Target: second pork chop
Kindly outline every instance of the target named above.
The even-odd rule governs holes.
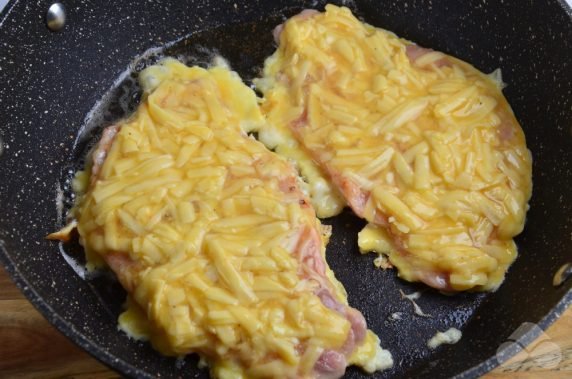
[[[354,212],[371,223],[362,235],[362,249],[374,249],[387,255],[402,277],[411,281],[421,281],[441,290],[494,290],[502,283],[506,271],[517,255],[513,237],[522,231],[531,189],[531,157],[525,143],[524,135],[500,89],[501,84],[468,64],[445,54],[420,47],[391,33],[360,22],[345,8],[328,5],[324,13],[306,11],[290,19],[274,32],[280,47],[265,63],[264,77],[256,83],[266,98],[262,108],[272,122],[266,125],[266,134],[291,133],[302,147],[329,176]]]

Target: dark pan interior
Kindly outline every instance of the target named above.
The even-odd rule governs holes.
[[[69,178],[103,127],[133,111],[140,97],[136,81],[138,71],[165,55],[178,57],[190,64],[207,64],[216,48],[247,81],[257,74],[264,60],[273,50],[271,31],[276,24],[306,7],[322,9],[324,2],[282,1],[174,1],[167,4],[132,0],[119,2],[68,1],[68,23],[62,33],[49,33],[42,18],[49,3],[11,2],[0,16],[0,138],[4,143],[0,163],[0,258],[26,295],[57,328],[100,360],[130,377],[207,377],[207,372],[198,370],[194,357],[178,360],[160,357],[147,344],[131,341],[115,327],[125,293],[110,274],[81,279],[82,250],[75,242],[62,247],[44,240],[44,236],[62,225],[61,215],[70,205]],[[572,26],[571,11],[560,1],[533,0],[523,3],[519,0],[489,1],[353,1],[342,2],[368,23],[394,31],[401,36],[467,60],[486,73],[502,67],[506,95],[524,129],[534,158],[534,192],[524,234],[517,238],[520,254],[501,289],[492,294],[461,294],[447,297],[424,287],[401,282],[392,271],[383,272],[373,268],[373,255],[360,256],[356,243],[357,232],[364,223],[348,212],[328,221],[335,229],[328,251],[328,261],[348,291],[351,304],[363,312],[370,327],[381,336],[383,347],[391,349],[396,365],[378,377],[437,377],[451,376],[474,377],[497,365],[497,350],[524,321],[546,327],[572,302],[571,281],[555,289],[551,283],[557,268],[572,260]],[[425,346],[429,337],[452,326],[462,329],[463,337],[458,344],[431,351]],[[430,317],[415,316],[411,303],[401,297],[399,290],[409,293],[422,291],[418,304]],[[357,370],[349,369],[347,378],[364,376]],[[523,342],[536,336],[534,329],[523,335]],[[515,344],[498,357],[505,357],[517,350]],[[391,314],[402,311],[402,320],[393,320]],[[79,262],[75,271],[69,263]]]

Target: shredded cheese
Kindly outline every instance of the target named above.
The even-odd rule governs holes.
[[[286,377],[309,377],[323,350],[341,350],[349,335],[351,324],[342,314],[325,306],[315,292],[317,285],[328,288],[339,303],[347,304],[345,292],[328,267],[320,267],[316,258],[323,257],[329,230],[322,227],[297,187],[295,172],[290,164],[245,134],[245,127],[264,123],[254,92],[244,85],[237,75],[222,66],[206,70],[196,67],[189,68],[174,60],[169,59],[142,72],[141,79],[147,91],[143,103],[131,118],[123,122],[96,180],[89,188],[76,209],[80,238],[89,258],[101,257],[111,266],[130,293],[127,310],[119,319],[120,327],[136,338],[148,339],[162,354],[179,356],[195,351],[211,365],[211,373],[218,378],[279,376]],[[387,367],[390,359],[379,346],[379,339],[371,332],[350,361],[372,371]]]
[[[281,32],[279,48],[265,63],[263,79],[256,82],[266,98],[261,107],[270,121],[261,131],[261,135],[279,135],[292,146],[299,144],[299,162],[316,165],[306,156],[311,156],[326,173],[315,176],[313,180],[330,179],[356,213],[372,224],[360,237],[360,249],[389,255],[390,262],[398,268],[400,277],[410,281],[423,281],[444,290],[495,290],[518,253],[512,238],[522,231],[531,190],[531,156],[526,147],[524,135],[502,93],[499,73],[487,76],[468,64],[444,54],[419,47],[384,30],[359,22],[347,8],[327,4],[325,12],[306,17],[294,17],[286,22]],[[382,227],[389,238],[373,238],[371,228]],[[382,241],[394,242],[394,248]]]

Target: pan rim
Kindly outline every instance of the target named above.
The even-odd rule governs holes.
[[[8,251],[5,247],[2,240],[0,240],[0,259],[9,276],[26,298],[46,320],[69,340],[77,346],[108,367],[129,377],[146,378],[155,378],[152,375],[128,363],[122,359],[114,356],[105,349],[79,331],[68,321],[57,313],[36,290],[20,271],[10,257]]]
[[[557,0],[560,4],[565,12],[567,13],[571,20],[572,23],[572,0]]]

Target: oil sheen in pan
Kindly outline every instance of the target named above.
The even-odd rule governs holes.
[[[420,285],[407,283],[398,279],[394,271],[383,271],[373,266],[374,254],[360,255],[357,245],[357,234],[365,223],[349,211],[345,211],[340,215],[322,222],[333,226],[333,234],[327,250],[327,260],[339,279],[348,291],[350,304],[360,310],[366,318],[369,326],[380,336],[384,347],[390,349],[395,361],[394,367],[382,376],[407,375],[416,366],[424,362],[446,362],[446,350],[470,342],[462,340],[456,345],[431,351],[425,343],[436,333],[453,327],[462,331],[487,294],[464,293],[451,296],[446,296]],[[249,84],[259,73],[265,58],[271,54],[275,48],[270,30],[285,19],[286,15],[278,15],[257,23],[232,25],[193,34],[159,47],[150,49],[134,59],[87,115],[79,132],[68,166],[63,171],[58,185],[61,190],[61,208],[63,217],[73,204],[71,180],[75,171],[83,167],[85,155],[98,139],[104,127],[130,115],[136,108],[141,98],[141,92],[137,80],[138,72],[166,56],[174,57],[189,65],[208,66],[216,54],[226,58],[233,69]],[[115,320],[121,311],[126,293],[109,272],[85,275],[85,260],[81,246],[76,239],[64,245],[61,251],[65,258],[79,275],[87,280],[92,289],[106,306],[111,319]],[[189,357],[182,361],[173,359],[173,368],[178,370],[176,377],[194,377],[197,372],[192,369],[197,359]],[[415,300],[427,318],[415,313],[412,303],[401,295],[400,289],[405,294],[421,291],[421,296]],[[366,377],[359,369],[349,368],[346,377],[352,378]],[[152,349],[146,344],[133,344],[133,349]],[[287,16],[297,13],[294,9]],[[391,317],[399,312],[400,317]]]

